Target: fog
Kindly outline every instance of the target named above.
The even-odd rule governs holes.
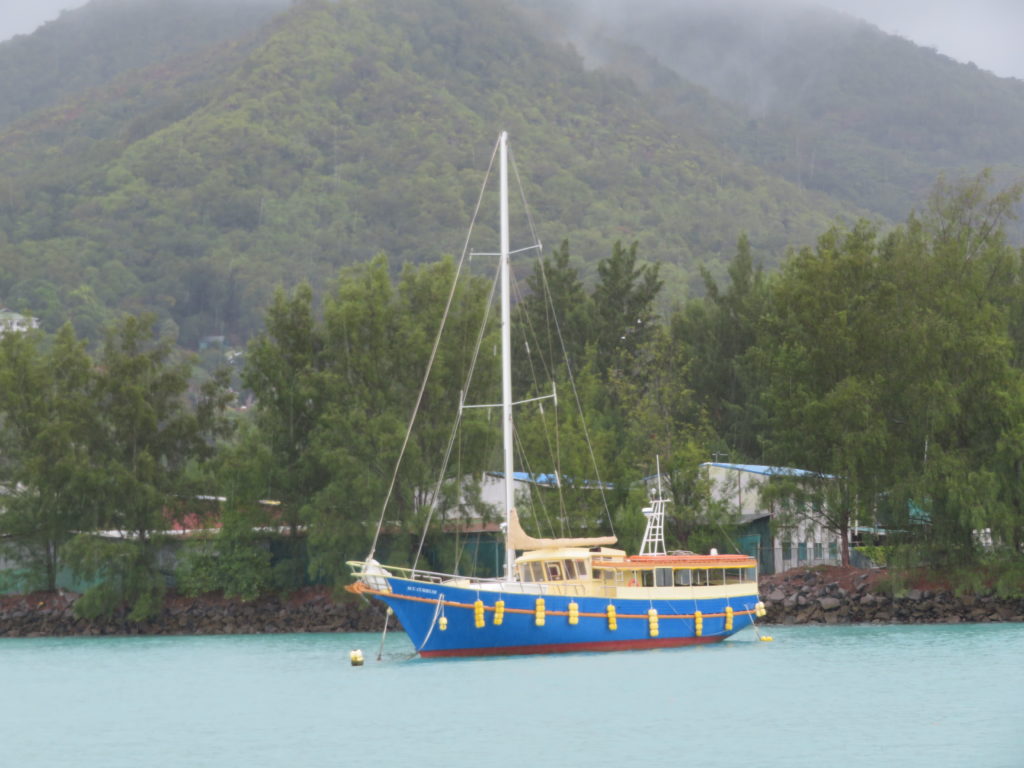
[[[1019,43],[1024,26],[1024,2],[1018,0],[912,0],[817,0],[817,3],[869,21],[886,32],[897,34],[923,46],[931,47],[960,62],[971,62],[1000,76],[1024,78],[1024,47]]]
[[[931,47],[954,59],[975,64],[998,75],[1024,78],[1024,48],[1018,41],[1024,26],[1024,2],[1020,0],[843,0],[758,0],[761,5],[786,2],[827,6],[867,21],[890,33],[897,34],[923,46]],[[87,0],[0,0],[0,42],[15,35],[30,33],[46,22],[57,18],[62,10],[70,10],[85,5]],[[632,7],[657,2],[671,6],[679,5],[679,0],[622,0]],[[584,7],[598,9],[608,0],[578,0]],[[705,0],[721,4],[724,0]]]
[[[30,34],[46,23],[57,19],[62,12],[75,10],[89,4],[89,0],[0,0],[0,43],[18,35]],[[248,2],[259,5],[268,6],[278,5],[286,6],[289,0],[230,0],[234,2]],[[90,0],[93,2],[109,5],[134,2],[138,0]],[[213,3],[219,0],[191,0],[195,3]],[[163,0],[163,2],[172,2],[176,0]]]
[[[29,34],[46,22],[57,18],[63,10],[70,10],[85,5],[87,0],[0,0],[2,7],[0,14],[0,40],[6,40],[18,34]]]

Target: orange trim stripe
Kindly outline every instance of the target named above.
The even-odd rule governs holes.
[[[346,590],[358,594],[369,594],[389,597],[417,602],[436,604],[438,600],[375,590],[360,582],[346,586]],[[474,604],[445,600],[441,603],[446,607],[461,608],[473,610]],[[659,614],[659,619],[689,619],[696,618],[694,614]],[[503,612],[535,615],[535,609],[521,609],[506,607]],[[649,619],[648,613],[642,614],[617,614],[617,618],[636,619]],[[578,612],[578,616],[606,619],[606,613]],[[550,616],[569,616],[569,611],[545,610],[546,614]],[[739,611],[733,610],[733,616],[748,615],[755,615],[756,609]],[[702,617],[725,617],[726,613],[701,613]],[[484,605],[484,611],[495,611],[494,605]]]

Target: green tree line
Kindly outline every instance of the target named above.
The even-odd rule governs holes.
[[[557,493],[521,500],[524,522],[540,535],[614,530],[628,547],[640,534],[638,478],[651,474],[658,455],[671,498],[670,545],[687,548],[730,547],[725,521],[709,515],[708,492],[698,467],[712,455],[810,470],[818,480],[778,491],[780,510],[814,507],[843,539],[856,521],[890,529],[893,563],[974,578],[990,572],[1003,589],[1020,589],[1024,522],[1024,265],[1021,251],[1007,244],[1003,228],[1021,197],[1021,186],[998,192],[986,174],[966,183],[939,182],[925,209],[887,233],[866,222],[824,231],[816,246],[791,254],[779,272],[763,273],[746,238],[741,238],[724,287],[706,273],[706,295],[659,317],[662,282],[657,265],[641,261],[637,244],[616,243],[587,290],[566,241],[534,264],[515,307],[516,389],[524,398],[556,391],[559,397],[517,415],[519,466],[531,472],[556,472],[567,480]],[[166,531],[175,519],[214,511],[221,531],[192,541],[178,561],[179,587],[249,597],[306,582],[346,583],[345,560],[366,555],[378,517],[384,521],[386,560],[412,563],[428,512],[473,503],[482,473],[501,468],[497,420],[474,410],[451,438],[460,402],[495,402],[499,384],[495,370],[469,375],[476,348],[490,364],[495,318],[484,315],[492,280],[465,274],[448,302],[455,261],[405,266],[396,278],[383,257],[344,269],[321,296],[309,284],[278,292],[266,313],[265,330],[248,347],[241,383],[254,400],[251,410],[229,412],[228,377],[223,373],[190,390],[189,366],[152,320],[129,317],[110,329],[94,358],[69,324],[56,333],[6,334],[0,341],[0,470],[5,491],[0,529],[17,555],[52,590],[63,567],[91,583],[79,610],[95,616],[121,610],[138,619],[158,610],[168,576],[161,560]],[[424,559],[435,568],[467,568],[446,520],[434,520],[425,538]],[[446,303],[448,331],[437,348],[432,379],[421,380]],[[421,386],[421,406],[398,474],[393,470]]]

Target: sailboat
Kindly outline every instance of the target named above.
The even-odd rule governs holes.
[[[513,405],[511,367],[508,171],[508,135],[502,131],[498,142],[499,170],[502,390],[505,574],[498,578],[480,578],[383,565],[370,556],[366,560],[349,562],[355,581],[346,588],[351,592],[383,601],[397,616],[419,656],[444,657],[649,649],[719,642],[754,623],[766,611],[758,596],[757,561],[747,555],[666,551],[663,527],[667,502],[658,485],[654,500],[643,511],[647,522],[639,554],[630,556],[616,546],[615,536],[580,538],[533,538],[522,529],[514,504],[513,463]]]

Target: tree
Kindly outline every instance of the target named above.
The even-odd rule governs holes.
[[[452,296],[444,333],[438,346],[431,373],[420,398],[420,387],[454,278],[454,265],[450,258],[418,268],[406,265],[396,286],[392,283],[384,257],[377,257],[369,266],[342,271],[336,291],[325,301],[325,339],[328,363],[324,383],[325,412],[316,432],[315,451],[332,470],[329,481],[311,502],[311,566],[316,574],[339,580],[344,576],[344,556],[365,555],[378,515],[387,498],[386,520],[397,529],[391,536],[392,561],[412,560],[415,546],[396,532],[416,529],[436,500],[432,499],[458,410],[458,395],[464,388],[479,335],[489,284],[476,278],[463,279]],[[487,446],[493,431],[483,419],[467,418],[447,474],[478,473],[487,468],[491,453]],[[481,367],[466,398],[489,394],[482,402],[493,402],[493,387],[498,374]],[[419,409],[393,488],[392,479],[414,406]]]
[[[846,541],[852,519],[871,520],[883,515],[888,526],[911,536],[915,560],[950,569],[977,562],[980,531],[995,527],[1012,537],[1019,508],[1015,462],[1009,457],[1021,431],[1021,371],[1015,368],[1009,321],[1019,254],[1007,247],[1000,224],[1020,194],[1020,187],[991,196],[986,175],[959,185],[939,184],[926,212],[881,240],[872,226],[862,222],[848,232],[834,229],[821,238],[815,251],[806,250],[790,260],[770,288],[769,311],[745,362],[761,380],[765,455],[769,461],[812,469],[822,480],[814,494],[820,503],[819,518]]]
[[[756,420],[750,417],[757,385],[747,373],[743,356],[756,341],[758,324],[765,310],[767,283],[761,270],[755,267],[748,238],[744,234],[738,241],[736,255],[728,267],[729,285],[723,291],[707,269],[702,270],[706,293],[704,299],[689,302],[671,319],[671,333],[675,343],[683,348],[687,361],[685,380],[692,389],[696,399],[705,408],[712,427],[737,459],[757,457],[762,449],[757,440]]]
[[[796,516],[809,515],[837,534],[842,542],[842,563],[849,565],[848,546],[850,527],[854,519],[871,519],[879,490],[874,484],[887,475],[887,426],[884,416],[881,379],[894,373],[878,370],[880,337],[876,325],[887,319],[879,314],[878,271],[875,230],[863,221],[848,233],[834,229],[823,235],[815,251],[807,249],[789,261],[771,290],[770,307],[757,343],[743,361],[763,379],[762,404],[767,416],[764,450],[767,461],[783,466],[795,466],[816,473],[823,482],[814,487],[829,493],[828,505],[821,499],[795,499],[790,508]],[[793,488],[793,494],[803,493],[805,484]]]
[[[222,415],[228,401],[225,371],[210,379],[203,387],[193,408],[186,400],[191,366],[187,361],[175,359],[170,341],[154,337],[155,318],[129,316],[108,332],[99,362],[93,406],[101,418],[89,444],[91,470],[97,479],[85,500],[95,516],[97,528],[121,532],[116,540],[106,540],[90,532],[77,535],[64,548],[67,563],[84,579],[97,581],[75,605],[84,616],[110,615],[124,607],[133,622],[153,615],[159,610],[165,587],[157,559],[160,535],[167,528],[172,515],[190,502],[192,494],[184,484],[190,463],[206,461],[213,453],[215,439],[225,436],[228,426]]]
[[[6,440],[7,466],[3,474],[8,491],[3,500],[4,511],[0,518],[0,530],[11,537],[20,559],[27,563],[35,581],[51,592],[56,589],[61,547],[76,531],[89,526],[91,510],[83,503],[97,479],[90,465],[89,447],[98,423],[93,401],[95,377],[91,361],[69,324],[62,327],[46,351],[40,349],[41,335],[33,333],[9,333],[0,338],[0,419]]]
[[[590,336],[589,319],[592,313],[590,297],[586,294],[576,268],[570,265],[569,243],[566,239],[550,256],[538,260],[531,275],[527,279],[528,294],[516,307],[517,321],[513,327],[515,336],[513,347],[517,362],[515,367],[517,391],[531,391],[544,388],[546,383],[558,378],[565,366],[580,368],[584,362],[584,352]]]
[[[625,249],[617,240],[610,257],[598,263],[599,279],[592,296],[593,317],[591,339],[594,346],[599,371],[604,375],[613,367],[628,372],[632,359],[650,338],[655,328],[655,299],[663,284],[658,277],[658,264],[637,266],[637,242]]]
[[[307,524],[310,504],[313,498],[329,481],[330,474],[315,446],[316,433],[324,414],[325,339],[323,329],[314,317],[312,288],[303,283],[289,296],[279,289],[266,316],[265,331],[250,343],[241,381],[255,396],[255,431],[244,433],[248,447],[242,461],[258,467],[235,475],[252,481],[232,486],[239,504],[255,510],[259,498],[280,502],[277,524],[283,524],[288,530],[288,556],[278,566],[278,580],[282,586],[297,587],[305,580],[299,530]]]

